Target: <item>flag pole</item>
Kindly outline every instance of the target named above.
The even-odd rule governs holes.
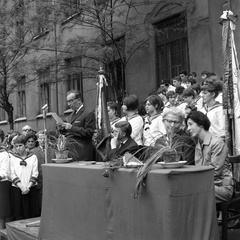
[[[47,136],[46,121],[46,114],[48,107],[48,105],[46,104],[42,107],[43,115],[44,123],[44,127],[45,143],[44,155],[45,157],[45,163],[47,163],[47,150],[48,146],[47,141]]]

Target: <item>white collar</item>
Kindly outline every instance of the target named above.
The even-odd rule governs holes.
[[[83,107],[83,103],[76,111],[76,113]]]

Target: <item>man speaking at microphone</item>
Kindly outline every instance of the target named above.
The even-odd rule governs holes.
[[[57,126],[60,132],[66,136],[69,143],[69,155],[76,161],[90,161],[94,160],[93,158],[94,148],[92,142],[92,137],[94,133],[95,127],[95,114],[86,109],[82,102],[80,92],[76,90],[70,90],[67,94],[67,104],[73,111],[70,116],[68,122],[62,124],[58,123]]]

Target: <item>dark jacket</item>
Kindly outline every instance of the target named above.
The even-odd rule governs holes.
[[[95,115],[94,113],[87,110],[85,106],[83,106],[77,113],[73,112],[69,117],[69,121],[68,122],[72,124],[72,128],[71,129],[63,130],[62,133],[65,134],[69,142],[69,151],[70,149],[69,155],[76,161],[88,161],[88,160],[92,161],[93,159],[94,148],[92,142],[92,137],[94,133],[95,127]]]

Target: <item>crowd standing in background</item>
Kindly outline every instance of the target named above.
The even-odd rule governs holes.
[[[212,165],[215,169],[215,185],[217,201],[224,201],[231,198],[233,190],[231,176],[227,159],[227,148],[225,142],[224,115],[222,103],[222,96],[223,82],[214,74],[205,70],[201,74],[201,79],[197,79],[195,71],[188,75],[186,71],[181,71],[179,75],[169,80],[165,79],[161,81],[161,87],[151,92],[140,105],[137,95],[132,94],[124,98],[120,111],[118,102],[107,102],[108,114],[112,131],[109,149],[106,160],[121,156],[126,152],[134,153],[142,148],[146,149],[156,146],[165,139],[171,128],[186,144],[179,149],[183,153],[182,158],[192,165]],[[44,152],[46,136],[42,130],[37,133],[27,125],[22,128],[22,132],[12,131],[5,137],[4,132],[0,129],[0,228],[4,228],[5,220],[9,217],[14,220],[39,216],[41,211],[42,197],[42,164],[46,162]],[[99,141],[94,141],[93,134],[98,134],[95,130],[95,118],[94,113],[87,110],[83,103],[79,91],[71,90],[67,95],[67,104],[73,111],[68,122],[57,125],[57,132],[63,134],[68,138],[81,143],[82,148],[76,145],[76,151],[78,155],[74,160],[94,160],[93,151]],[[54,156],[54,149],[48,144],[47,162],[51,163]],[[223,175],[228,177],[222,180]],[[221,155],[221,160],[217,154]]]

